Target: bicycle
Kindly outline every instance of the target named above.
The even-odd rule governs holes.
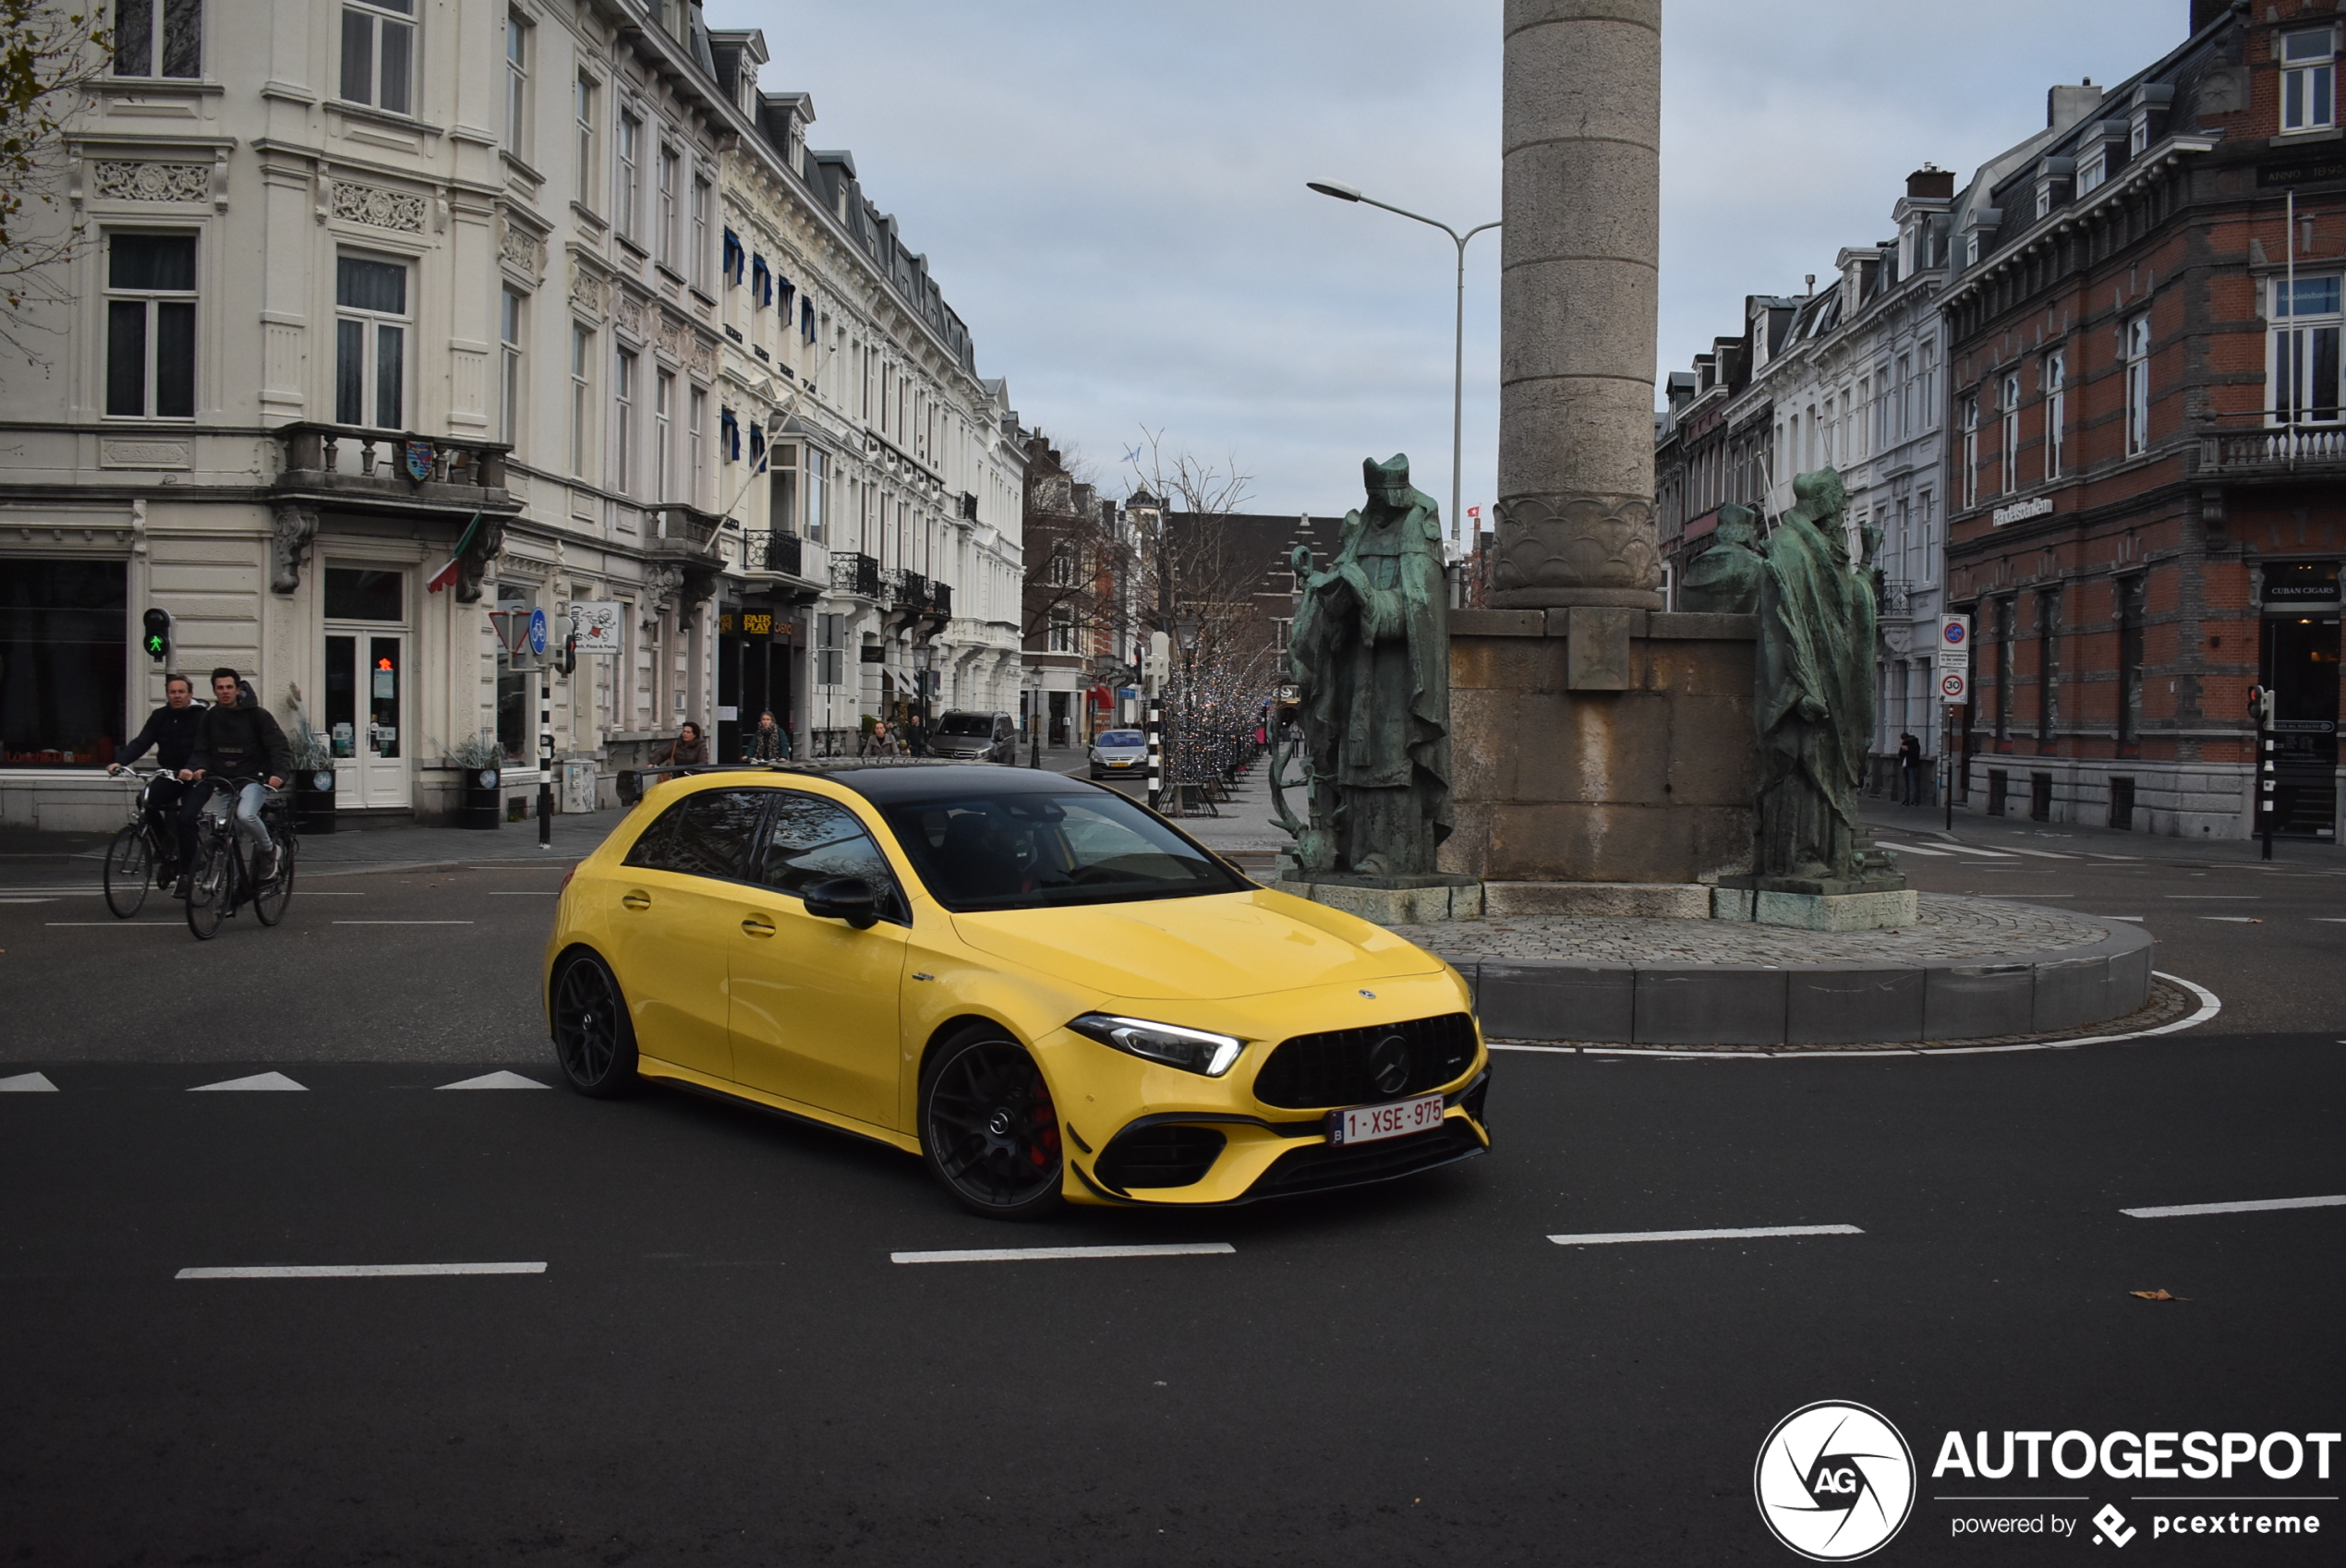
[[[107,850],[103,869],[103,888],[109,911],[120,920],[137,915],[152,888],[169,886],[177,875],[177,852],[174,825],[168,820],[158,823],[156,817],[175,815],[175,802],[168,814],[155,801],[159,782],[171,777],[166,770],[130,771],[142,781],[131,802],[129,822],[117,832]]]
[[[224,790],[215,790],[201,810],[186,914],[189,930],[200,941],[212,939],[224,921],[249,902],[263,926],[272,927],[281,923],[293,893],[298,845],[288,799],[284,790],[267,790],[261,814],[276,848],[276,862],[267,880],[255,881],[233,818],[236,802],[248,779],[235,779]]]

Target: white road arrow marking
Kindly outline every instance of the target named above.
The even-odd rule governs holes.
[[[307,1092],[307,1088],[281,1072],[270,1071],[255,1075],[193,1087],[188,1092]]]
[[[39,1070],[0,1079],[0,1092],[58,1092],[57,1087]]]
[[[534,1090],[546,1089],[550,1086],[511,1071],[502,1069],[463,1080],[437,1086],[441,1090]]]

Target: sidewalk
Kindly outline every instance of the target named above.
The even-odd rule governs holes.
[[[2261,862],[2262,839],[2165,837],[2074,823],[2038,823],[2027,818],[2024,802],[2021,814],[1995,817],[1959,805],[1954,809],[1953,835],[1957,840],[1989,846],[2013,844],[2173,863],[2225,865]],[[1945,807],[1905,807],[1882,798],[1860,797],[1860,812],[1868,824],[1882,833],[1916,838],[1926,844],[1948,835]],[[2346,871],[2346,852],[2330,841],[2275,836],[2272,861]]]

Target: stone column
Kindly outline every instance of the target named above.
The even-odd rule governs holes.
[[[1657,306],[1661,0],[1506,0],[1500,437],[1493,606],[1516,609],[1577,606],[1663,609],[1653,495],[1653,399]]]

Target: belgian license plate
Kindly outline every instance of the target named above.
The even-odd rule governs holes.
[[[1393,1104],[1332,1112],[1329,1117],[1329,1142],[1336,1144],[1350,1144],[1403,1137],[1438,1128],[1444,1119],[1444,1097],[1438,1093]]]

